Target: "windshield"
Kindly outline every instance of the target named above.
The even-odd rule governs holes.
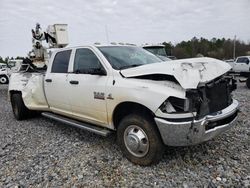
[[[110,63],[114,69],[119,70],[134,67],[158,62],[162,62],[162,60],[157,57],[153,54],[141,48],[132,46],[106,46],[104,47],[98,47],[98,48],[103,54]]]
[[[144,47],[144,49],[145,49],[152,53],[156,55],[167,56],[166,52],[164,47]]]

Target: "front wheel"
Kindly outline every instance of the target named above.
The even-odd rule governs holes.
[[[154,123],[153,119],[146,117],[142,115],[131,114],[123,118],[118,127],[117,134],[117,142],[125,156],[133,163],[145,166],[158,163],[162,156],[164,150],[164,146],[162,142],[161,137],[155,123]]]
[[[23,101],[21,93],[13,93],[15,94],[11,94],[11,103],[14,116],[17,120],[22,120],[28,118],[28,117],[31,113],[31,112],[25,105]]]
[[[7,76],[3,75],[1,75],[0,78],[0,84],[8,84],[9,81]]]

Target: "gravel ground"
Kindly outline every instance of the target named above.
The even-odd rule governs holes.
[[[235,98],[239,100],[241,105],[241,110],[238,122],[235,127],[211,141],[192,147],[167,147],[162,160],[158,165],[147,167],[136,166],[123,157],[118,147],[115,143],[115,135],[105,138],[74,128],[69,127],[60,123],[40,117],[18,122],[13,117],[10,104],[7,100],[7,86],[0,85],[0,187],[143,187],[237,187],[250,187],[250,169],[249,158],[250,154],[249,149],[250,142],[249,138],[250,134],[250,90],[247,89],[244,84],[240,84],[237,91],[234,94]]]

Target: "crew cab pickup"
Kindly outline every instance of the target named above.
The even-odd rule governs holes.
[[[232,98],[231,92],[236,87],[233,79],[224,75],[232,68],[226,63],[216,59],[208,58],[198,58],[169,61],[164,64],[158,57],[140,47],[132,46],[96,45],[98,46],[88,46],[65,48],[52,53],[46,72],[26,71],[12,74],[9,86],[9,93],[14,115],[17,120],[25,119],[34,111],[40,111],[43,116],[105,136],[113,132],[117,133],[117,142],[125,156],[134,163],[142,165],[149,165],[160,161],[165,145],[174,146],[185,146],[197,144],[211,139],[233,126],[236,122],[238,109],[238,102]]]
[[[7,64],[0,63],[0,84],[7,84],[9,79],[8,68]]]
[[[20,69],[20,65],[22,61],[23,60],[17,59],[13,59],[15,60],[9,60],[7,64],[4,64],[0,63],[0,84],[8,84],[9,82],[9,78],[13,72],[18,71],[19,67]]]
[[[229,62],[229,63],[232,67],[232,71],[236,73],[240,73],[243,76],[248,76],[246,77],[250,76],[250,56],[240,56],[239,58],[238,56],[234,62]]]

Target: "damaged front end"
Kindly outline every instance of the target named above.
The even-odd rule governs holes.
[[[177,146],[193,145],[210,139],[230,128],[237,118],[238,106],[238,102],[232,99],[231,93],[236,87],[236,81],[232,78],[222,76],[205,84],[201,84],[195,89],[186,89],[186,99],[181,99],[174,97],[169,97],[160,107],[156,113],[156,117],[155,120],[161,134],[163,140],[166,145]]]
[[[197,115],[196,113],[195,119],[199,119],[202,118],[208,114],[215,113],[227,107],[233,102],[232,95],[231,96],[232,91],[236,89],[237,85],[236,84],[236,80],[232,78],[228,77],[220,77],[216,79],[200,86],[195,90],[194,89],[188,90],[186,92],[186,97],[191,101],[192,108],[196,109]]]

